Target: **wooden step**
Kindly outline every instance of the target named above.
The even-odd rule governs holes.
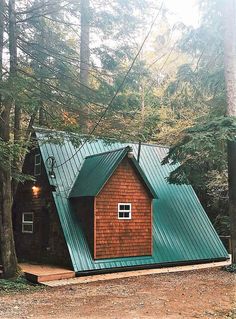
[[[66,272],[59,273],[49,274],[51,273],[45,274],[38,274],[30,273],[26,272],[25,275],[26,279],[34,283],[41,283],[46,282],[53,281],[57,280],[70,279],[75,277],[75,273],[72,271],[68,271]]]
[[[57,267],[56,266],[44,265],[37,265],[25,263],[24,264],[20,264],[21,270],[25,273],[25,277],[30,281],[35,283],[39,283],[57,280],[68,279],[74,278],[75,276],[75,272],[69,269]]]

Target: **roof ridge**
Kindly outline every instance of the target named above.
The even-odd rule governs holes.
[[[60,130],[53,129],[41,127],[33,126],[33,129],[36,131],[41,132],[45,132],[58,133],[63,134],[68,136],[70,135],[80,137],[81,139],[82,140],[88,136],[89,135],[84,134],[81,134],[72,132],[68,132]],[[108,141],[111,143],[115,143],[120,142],[113,138],[105,138],[103,139],[102,137],[90,136],[92,137],[91,140],[103,141],[104,142]],[[142,142],[141,145],[146,146],[164,148],[170,148],[170,146],[166,145],[159,144],[155,143]],[[139,144],[138,140],[137,142],[127,141],[129,142],[121,142],[119,143],[130,144]],[[90,142],[89,140],[88,143]]]
[[[60,130],[47,128],[41,127],[33,126],[33,128],[35,132],[46,133],[56,133],[64,135],[67,137],[70,136],[75,136],[81,138],[81,140],[82,140],[88,136],[87,134],[81,134],[73,132],[69,132]]]
[[[84,158],[85,159],[97,156],[108,154],[115,152],[116,152],[127,149],[128,150],[130,149],[131,151],[132,147],[128,145],[129,146],[123,147],[109,151],[104,152],[95,154],[89,155]]]

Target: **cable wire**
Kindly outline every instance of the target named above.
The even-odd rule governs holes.
[[[104,118],[107,112],[111,106],[112,106],[113,102],[122,88],[125,82],[135,63],[146,42],[150,35],[154,25],[162,10],[164,4],[164,0],[163,0],[159,9],[149,29],[149,30],[142,43],[130,66],[123,79],[121,83],[105,109],[97,122],[88,134],[89,137],[93,134]],[[79,148],[78,148],[74,154],[65,161],[62,163],[54,167],[58,168],[62,166],[72,159],[83,147],[87,142],[88,142],[89,138],[88,136]]]

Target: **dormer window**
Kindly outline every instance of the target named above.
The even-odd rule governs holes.
[[[131,219],[131,203],[118,203],[118,219]]]
[[[41,156],[40,154],[36,154],[34,160],[34,176],[38,176],[41,175]]]

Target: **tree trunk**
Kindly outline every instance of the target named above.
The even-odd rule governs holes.
[[[236,263],[236,142],[229,141],[228,144],[228,168],[229,190],[229,212],[230,222],[231,236],[232,258],[232,263]]]
[[[9,151],[1,160],[5,163],[4,167],[0,166],[0,243],[1,257],[3,268],[3,274],[5,278],[10,278],[16,276],[17,272],[17,260],[15,250],[13,231],[12,222],[12,199],[11,176],[11,159]],[[11,103],[5,102],[3,106],[4,110],[1,114],[0,121],[0,138],[6,143],[8,143],[10,139],[10,117]]]
[[[4,12],[4,0],[0,0],[0,14],[1,12],[0,21],[0,85],[1,87],[2,78],[3,56],[3,43],[4,25],[4,20],[3,16]],[[2,97],[0,93],[0,109],[1,111],[2,101]]]
[[[17,60],[16,27],[15,4],[15,0],[9,0],[8,10],[9,24],[9,32],[8,30],[9,38],[9,45],[10,61],[9,84],[9,90],[15,95],[15,85],[17,73]],[[11,108],[14,108],[14,129],[13,133],[14,137],[14,143],[20,143],[20,128],[21,114],[21,110],[19,104],[14,100],[16,99],[9,96],[7,103],[9,103]],[[15,155],[12,161],[12,166],[16,171],[19,167],[19,156]],[[17,184],[16,180],[12,180],[12,194],[14,194],[16,190]]]
[[[15,0],[9,0],[9,7],[8,11],[9,21],[9,42],[10,64],[10,71],[9,78],[10,86],[10,90],[15,93],[15,85],[17,73],[17,47],[16,26],[16,21],[15,4]],[[16,104],[14,99],[11,99],[11,103],[14,108],[14,140],[17,141],[20,139],[20,126],[21,112],[20,107],[17,102]]]
[[[4,24],[3,16],[4,12],[4,4],[3,0],[0,0],[0,12],[2,13],[0,16],[0,88],[2,85],[2,77],[3,69],[2,71],[3,63],[3,42]],[[2,106],[3,108],[2,99],[2,95],[0,92],[0,116],[2,113]],[[1,254],[1,243],[0,245],[0,264],[2,259]],[[1,227],[0,229],[0,244],[1,242]],[[0,215],[1,217],[1,213],[0,211]],[[1,190],[1,185],[0,188]]]
[[[225,3],[224,13],[225,27],[224,45],[225,47],[225,76],[227,96],[227,115],[231,117],[236,117],[236,0],[226,0]],[[231,233],[232,249],[232,262],[236,264],[236,142],[232,141],[228,141],[228,168],[229,190],[229,212]]]
[[[14,277],[17,273],[17,260],[15,250],[12,222],[12,202],[11,179],[11,161],[10,152],[6,152],[3,159],[1,159],[5,166],[0,166],[0,244],[1,256],[3,268],[3,277],[8,278]],[[7,144],[10,140],[10,114],[13,103],[11,98],[6,98],[3,100],[1,100],[2,108],[0,119],[0,138]],[[4,15],[3,14],[5,7],[3,1],[4,0],[0,0],[1,11],[0,20],[0,31],[2,28]],[[14,9],[14,2],[9,1],[9,44],[10,42],[10,25],[11,23],[10,10]],[[12,67],[13,59],[11,56],[11,69]],[[12,50],[12,47],[9,48]],[[1,34],[0,38],[2,38]]]
[[[11,174],[10,163],[5,170],[0,169],[0,182],[1,180],[0,189],[0,229],[1,251],[1,256],[3,268],[3,274],[4,278],[11,278],[17,276],[17,260],[15,250],[12,222],[12,215],[11,211],[12,207],[11,184]]]
[[[81,23],[81,39],[80,48],[80,82],[85,85],[88,85],[89,63],[90,59],[89,36],[90,31],[89,20],[89,0],[81,0],[80,3]]]
[[[44,102],[43,93],[42,93],[44,89],[43,80],[43,75],[45,67],[44,66],[46,62],[46,57],[45,53],[39,58],[39,62],[41,59],[42,63],[38,62],[38,67],[36,73],[38,78],[39,84],[40,95],[39,96],[39,113],[38,122],[39,126],[43,126],[46,125],[45,113],[44,108]],[[39,19],[39,34],[38,41],[40,47],[41,45],[43,49],[46,45],[47,40],[45,38],[45,25],[44,18],[42,17],[40,18]],[[44,15],[43,14],[44,9],[45,5],[46,7],[45,0],[39,0],[36,2],[40,7],[40,3],[42,5],[40,11],[39,9],[40,14]]]
[[[14,120],[14,140],[17,144],[21,139],[21,125],[20,127],[21,121],[21,109],[17,102],[15,103]]]
[[[81,91],[82,95],[86,95],[87,91],[86,87],[90,84],[88,82],[89,76],[90,51],[89,40],[90,42],[90,13],[89,8],[90,4],[89,0],[81,0],[80,3],[81,24],[80,43],[80,75]],[[86,107],[82,107],[79,116],[79,122],[82,132],[86,132],[88,128],[87,121],[88,110]]]
[[[45,117],[44,105],[43,98],[43,92],[42,94],[43,89],[43,85],[42,74],[43,67],[41,64],[39,67],[40,72],[39,73],[39,84],[40,88],[39,105],[39,118],[38,120],[39,126],[44,126],[46,124]],[[44,41],[43,37],[41,34],[40,40],[42,40],[42,46],[44,42]]]
[[[45,119],[44,121],[45,116],[43,108],[43,104],[41,104],[41,107],[39,109],[39,121],[38,119],[39,126],[43,126],[45,123]]]

